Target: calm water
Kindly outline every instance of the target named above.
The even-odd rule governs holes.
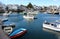
[[[16,25],[15,29],[14,30],[21,28],[26,28],[28,31],[25,35],[17,39],[60,39],[60,33],[55,32],[57,33],[47,30],[44,30],[42,26],[42,23],[46,20],[51,22],[51,21],[55,22],[53,21],[58,20],[60,19],[60,15],[56,15],[48,14],[39,14],[34,16],[38,19],[35,19],[27,21],[27,20],[23,18],[23,15],[19,14],[12,14],[7,18],[9,18],[7,22],[5,22],[6,25],[11,23],[15,23]]]

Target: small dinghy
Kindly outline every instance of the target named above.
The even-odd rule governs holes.
[[[27,30],[23,28],[19,28],[21,29],[16,30],[9,35],[9,37],[13,39],[14,38],[20,37],[24,35],[27,31]]]

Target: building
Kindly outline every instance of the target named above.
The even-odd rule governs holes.
[[[60,12],[60,5],[58,8],[59,14]]]
[[[0,12],[5,12],[6,8],[5,10],[6,7],[6,5],[1,3],[0,3]]]
[[[19,8],[21,12],[22,11],[26,11],[27,10],[26,6],[22,5],[21,4]]]
[[[54,13],[52,14],[57,13],[58,13],[58,7],[56,6],[49,6],[47,10],[48,13]]]
[[[41,10],[41,6],[38,6],[34,5],[33,8],[34,6],[34,10],[39,11]]]
[[[17,10],[19,6],[17,4],[11,5],[13,4],[9,4],[8,6],[7,4],[8,10],[9,11],[17,11]]]

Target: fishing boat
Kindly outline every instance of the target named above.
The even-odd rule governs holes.
[[[28,19],[33,19],[34,17],[32,14],[28,13],[26,14],[28,15],[24,15],[23,18]]]
[[[22,28],[20,28],[16,30],[14,30],[15,25],[12,25],[12,24],[8,26],[4,26],[2,27],[5,33],[12,39],[23,36],[27,31],[26,29]]]
[[[49,22],[45,21],[43,24],[43,28],[44,28],[56,31],[60,31],[60,22]]]
[[[33,19],[35,17],[32,15],[24,15],[23,18],[28,19]]]
[[[39,11],[33,11],[29,10],[24,12],[25,14],[23,17],[23,18],[28,19],[34,19],[34,16],[32,15],[35,15],[39,13]]]

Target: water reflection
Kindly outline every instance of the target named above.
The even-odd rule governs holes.
[[[60,32],[55,31],[44,28],[43,27],[43,31],[48,32],[53,34],[59,39],[60,39]]]

